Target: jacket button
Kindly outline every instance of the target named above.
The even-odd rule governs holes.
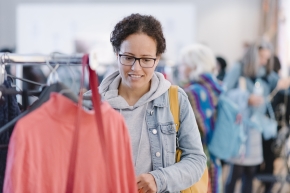
[[[157,134],[157,130],[155,129],[153,129],[152,132],[154,135]]]
[[[151,111],[150,112],[150,116],[152,116],[154,112],[153,110]]]
[[[161,153],[160,155],[160,152],[156,152],[156,157],[160,157]]]

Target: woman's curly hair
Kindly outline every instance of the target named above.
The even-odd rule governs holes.
[[[115,25],[114,29],[111,34],[110,41],[113,47],[115,53],[118,53],[120,51],[120,47],[122,43],[129,35],[137,33],[143,33],[149,36],[155,40],[157,45],[157,55],[163,54],[166,48],[166,41],[164,37],[161,24],[157,19],[150,15],[131,14],[131,15],[124,18],[119,22]]]

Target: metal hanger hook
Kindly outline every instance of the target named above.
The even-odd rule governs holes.
[[[49,59],[47,59],[46,62],[46,64],[51,71],[48,77],[47,84],[50,85],[52,83],[59,82],[59,77],[56,71],[58,69],[59,65],[58,63],[55,67],[52,67],[49,62]]]

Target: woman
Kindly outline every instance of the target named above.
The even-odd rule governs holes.
[[[188,95],[191,105],[196,116],[198,127],[202,137],[202,142],[205,152],[207,152],[207,146],[211,139],[214,129],[215,115],[218,97],[222,90],[215,75],[216,71],[216,60],[214,55],[212,51],[207,47],[203,45],[198,44],[194,44],[186,47],[182,50],[181,55],[181,63],[183,74],[184,79],[188,81],[188,85],[185,86],[185,90]],[[221,165],[219,160],[209,153],[207,155],[208,161],[208,165],[210,181],[210,188],[208,192],[219,193],[223,192],[222,189],[222,170]]]
[[[253,115],[258,113],[265,114],[267,109],[267,98],[272,91],[277,87],[279,89],[287,86],[289,80],[282,80],[278,82],[278,75],[273,71],[272,62],[268,62],[271,58],[271,44],[264,40],[261,40],[256,43],[251,45],[248,49],[240,62],[234,66],[231,71],[227,74],[224,80],[224,86],[230,94],[228,95],[239,107],[244,122],[250,123]],[[230,193],[234,192],[236,181],[242,177],[242,193],[247,193],[252,192],[252,183],[256,170],[257,166],[263,162],[262,136],[260,131],[251,124],[244,124],[244,131],[246,135],[246,143],[245,141],[246,149],[242,156],[227,161],[230,163],[230,170],[226,184],[225,190],[226,193]],[[266,149],[263,151],[270,151]]]
[[[171,84],[165,79],[163,75],[154,71],[166,46],[160,22],[151,16],[136,14],[132,14],[117,23],[111,35],[111,41],[118,63],[119,70],[104,79],[99,88],[101,95],[111,106],[122,114],[126,122],[130,134],[138,189],[142,189],[143,193],[168,192],[178,192],[189,187],[200,179],[206,166],[206,157],[203,151],[200,136],[193,112],[189,106],[189,102],[186,95],[182,89],[178,90],[180,110],[180,119],[181,123],[179,132],[176,134],[172,116],[169,105],[168,90]],[[180,163],[175,164],[176,142],[178,138],[179,147],[182,151],[182,159]]]

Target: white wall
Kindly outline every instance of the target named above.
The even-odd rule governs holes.
[[[239,59],[242,54],[244,42],[253,41],[258,37],[260,16],[260,8],[261,0],[191,0],[196,6],[197,16],[196,14],[197,23],[196,40],[199,42],[204,42],[212,48],[216,54],[220,54],[226,58],[230,64]],[[4,46],[14,47],[16,43],[16,6],[18,3],[31,2],[35,3],[48,2],[48,3],[55,2],[62,3],[75,2],[114,2],[109,0],[105,1],[101,0],[43,0],[0,0],[0,48]],[[148,0],[131,0],[131,2],[148,2]],[[168,0],[159,0],[159,2],[164,2]]]
[[[75,52],[75,41],[85,43],[88,51],[95,50],[99,54],[98,58],[100,63],[111,64],[116,60],[109,40],[111,31],[113,30],[115,24],[122,18],[130,13],[135,12],[152,15],[158,19],[161,23],[166,41],[166,51],[163,56],[173,63],[175,63],[177,59],[176,53],[189,42],[191,43],[195,42],[195,34],[196,30],[195,19],[195,8],[192,2],[186,3],[142,3],[124,3],[74,3],[69,5],[62,3],[20,4],[17,9],[17,52],[22,54],[37,53],[46,54],[57,51],[63,53],[71,54]]]
[[[281,0],[280,3],[280,11],[281,11],[279,19],[278,28],[279,26],[278,37],[278,56],[280,60],[281,64],[281,75],[284,77],[289,76],[290,60],[290,1],[288,0]]]
[[[259,34],[260,12],[260,0],[200,0],[196,2],[195,0],[197,9],[197,39],[198,41],[206,44],[212,48],[216,54],[220,55],[225,57],[230,65],[240,58],[243,52],[243,46],[245,42],[255,41]]]

